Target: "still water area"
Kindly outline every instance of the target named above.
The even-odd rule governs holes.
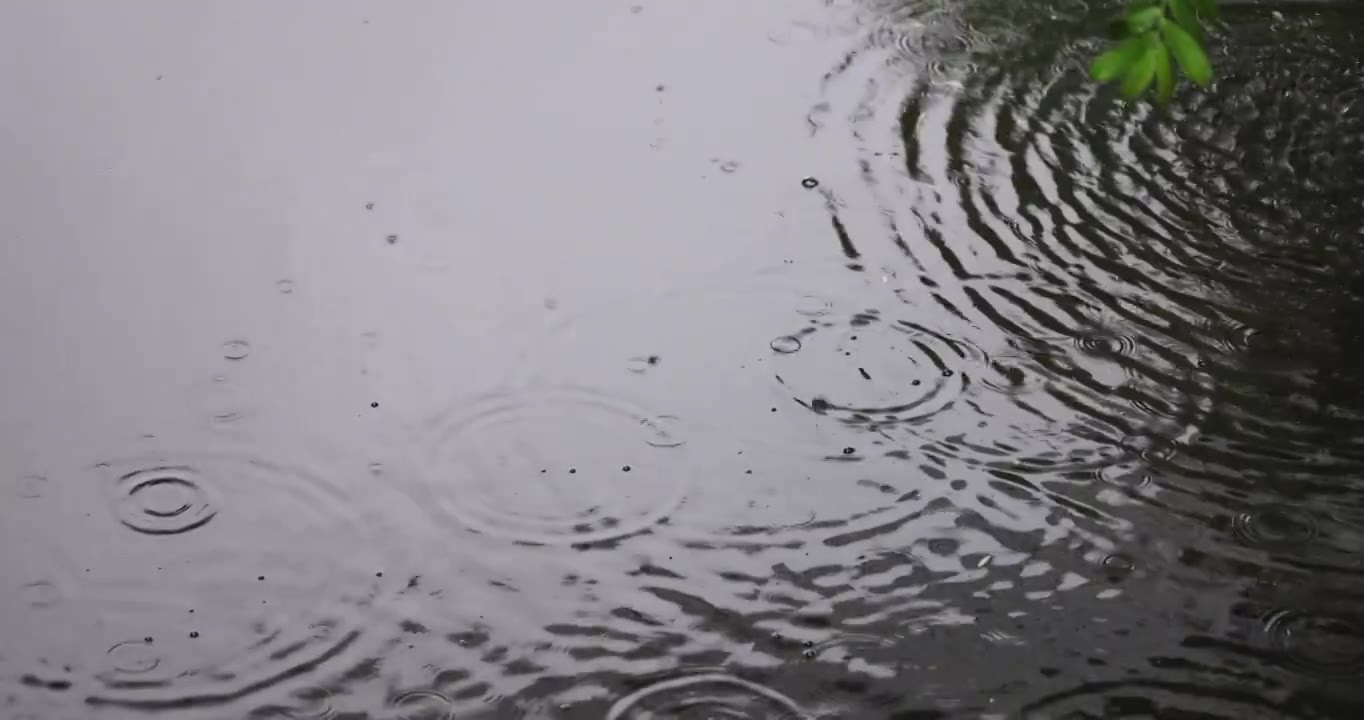
[[[1206,91],[1184,83],[1168,108],[1129,103],[1086,76],[1122,4],[1060,0],[730,0],[144,2],[11,2],[0,5],[0,183],[0,720],[534,719],[1238,720],[1364,718],[1364,5],[1353,2],[1224,2],[1206,41],[1217,79]]]

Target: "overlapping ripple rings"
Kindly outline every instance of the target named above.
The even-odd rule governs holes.
[[[214,707],[279,695],[303,677],[315,685],[379,654],[399,633],[390,605],[403,591],[411,574],[396,523],[414,512],[398,496],[374,485],[363,461],[336,452],[296,457],[241,448],[206,451],[171,451],[105,460],[95,468],[94,478],[107,484],[114,527],[124,535],[112,535],[103,545],[74,551],[88,567],[78,582],[81,597],[100,597],[95,635],[106,639],[107,653],[93,665],[96,684],[87,700],[90,705],[148,711]],[[336,542],[348,543],[345,553],[335,551]]]

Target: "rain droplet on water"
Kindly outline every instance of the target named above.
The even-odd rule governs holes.
[[[816,178],[812,177],[805,177],[801,182],[802,187],[809,189],[813,189],[819,186],[819,182]]]
[[[241,360],[249,356],[251,349],[249,343],[243,340],[232,340],[225,343],[222,346],[224,358],[231,360]]]
[[[782,336],[772,340],[770,344],[771,349],[777,353],[786,354],[794,353],[800,350],[802,346],[801,342],[796,336]]]
[[[123,525],[140,533],[155,535],[167,535],[183,533],[203,526],[213,519],[217,512],[190,467],[155,467],[126,474],[119,479],[115,509],[116,516]]]
[[[277,282],[276,287],[281,294],[292,294],[294,291],[294,285],[293,281],[286,279]]]

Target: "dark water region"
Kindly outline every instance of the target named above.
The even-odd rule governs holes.
[[[1219,79],[1209,92],[1185,87],[1168,110],[1126,105],[1084,77],[1118,7],[1071,0],[563,2],[260,2],[232,3],[12,3],[0,7],[4,108],[0,295],[0,720],[136,718],[1239,718],[1355,718],[1364,714],[1364,156],[1364,10],[1352,3],[1229,3],[1208,45]]]

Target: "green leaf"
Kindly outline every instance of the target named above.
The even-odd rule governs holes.
[[[1152,42],[1147,44],[1144,52],[1127,70],[1120,87],[1121,94],[1129,100],[1134,100],[1142,95],[1150,86],[1155,76],[1157,63],[1159,43]]]
[[[1164,15],[1164,9],[1159,5],[1134,8],[1127,13],[1125,20],[1128,29],[1133,33],[1139,33],[1151,29]]]
[[[1198,42],[1176,23],[1163,23],[1160,28],[1170,51],[1185,74],[1195,83],[1205,87],[1211,83],[1213,75],[1210,63],[1204,51]]]
[[[1091,63],[1090,74],[1093,79],[1099,82],[1109,82],[1118,78],[1135,62],[1140,58],[1146,47],[1148,39],[1140,36],[1127,39],[1116,47],[1100,55]]]
[[[1212,20],[1218,19],[1219,11],[1218,0],[1195,0],[1197,13],[1200,17]]]
[[[1175,87],[1171,56],[1167,47],[1163,44],[1157,43],[1156,48],[1155,81],[1156,82],[1158,103],[1163,106],[1168,104],[1173,97]]]
[[[1194,38],[1199,38],[1201,34],[1201,28],[1196,11],[1190,0],[1168,0],[1168,6],[1175,21]]]

